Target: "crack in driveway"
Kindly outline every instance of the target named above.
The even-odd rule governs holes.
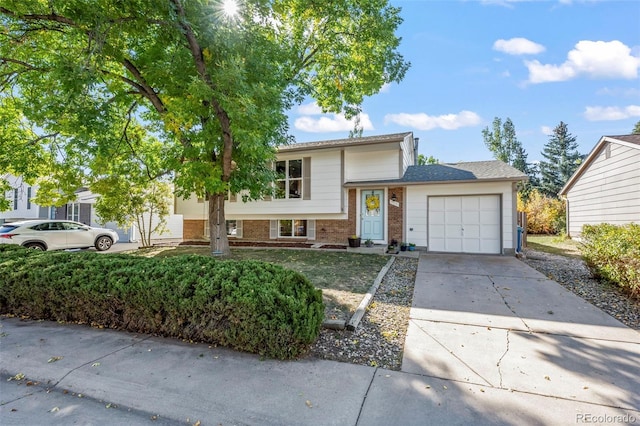
[[[461,363],[468,369],[473,372],[473,373],[484,381],[488,386],[495,387],[491,382],[472,367],[468,364],[452,350],[450,349],[443,343],[434,336],[427,331],[417,322],[413,319],[409,321],[413,321],[423,333],[427,335],[441,347],[444,349]]]
[[[492,284],[492,285],[494,289],[498,294],[501,298],[506,307],[520,320],[528,331],[529,333],[533,333],[533,331],[526,322],[520,315],[518,315],[514,308],[509,304],[504,296],[499,290],[495,282],[490,275],[487,275],[487,277]]]

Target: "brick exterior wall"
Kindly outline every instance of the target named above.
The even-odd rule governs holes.
[[[269,241],[270,237],[270,220],[242,220],[242,239],[257,241]]]
[[[204,240],[204,228],[205,220],[189,220],[185,219],[183,222],[183,241],[197,241]]]
[[[394,193],[396,196],[396,200],[400,205],[398,208],[388,203],[388,231],[389,235],[388,242],[395,238],[400,244],[403,240],[404,218],[403,210],[404,212],[404,193],[403,188],[400,187],[396,188],[389,188],[388,193],[389,200]]]
[[[348,196],[348,216],[347,220],[316,220],[316,239],[318,242],[337,243],[346,244],[348,236],[355,234],[356,230],[356,189],[349,189]]]
[[[356,233],[357,218],[356,214],[357,204],[356,189],[348,189],[348,218],[344,220],[326,220],[320,219],[316,220],[316,238],[314,242],[347,244],[347,238]],[[388,230],[389,234],[388,241],[395,238],[399,243],[403,241],[404,216],[403,212],[404,204],[404,191],[402,187],[388,189],[389,199],[395,192],[396,200],[400,203],[400,207],[391,206],[387,201],[388,215]],[[270,220],[242,220],[242,240],[257,241],[270,241]],[[185,241],[195,241],[204,239],[204,220],[184,220],[183,233]],[[290,241],[290,238],[282,238],[281,241]],[[298,241],[305,241],[305,239],[294,239]]]

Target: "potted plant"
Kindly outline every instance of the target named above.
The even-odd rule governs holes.
[[[403,251],[407,251],[408,245],[408,243],[406,242],[402,242],[400,246],[400,250]]]
[[[415,251],[416,247],[415,243],[409,243],[408,248],[409,251]]]
[[[366,247],[372,247],[373,245],[373,241],[370,239],[365,240],[365,243],[364,243]]]
[[[360,247],[361,243],[361,238],[357,235],[354,234],[349,237],[348,238],[349,247],[356,248],[356,247]]]

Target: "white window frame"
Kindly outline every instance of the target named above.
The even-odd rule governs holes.
[[[275,163],[276,170],[279,163],[285,162],[285,174],[284,178],[276,180],[276,184],[275,199],[291,199],[300,200],[304,199],[304,178],[305,174],[304,167],[304,162],[303,158],[294,158],[296,159],[278,160]],[[290,162],[294,161],[298,161],[300,164],[300,177],[290,177]],[[299,182],[299,195],[296,197],[290,197],[290,185],[292,181]],[[284,182],[285,185],[284,190],[284,197],[277,196],[280,189],[280,182]]]
[[[67,220],[79,222],[79,217],[80,203],[68,203],[67,206],[66,218]]]
[[[315,219],[286,218],[284,219],[276,219],[270,221],[270,239],[284,238],[285,239],[300,239],[315,240]],[[306,221],[306,235],[281,235],[281,221],[290,221],[291,223],[292,234],[295,234],[295,221],[302,221]]]
[[[227,237],[231,238],[242,238],[242,230],[243,232],[242,220],[236,220],[232,219],[230,220],[226,220]],[[235,233],[233,233],[233,234],[229,232],[229,226],[230,222],[235,222]]]

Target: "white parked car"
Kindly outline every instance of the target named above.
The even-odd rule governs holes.
[[[27,220],[16,222],[6,223],[0,226],[0,244],[15,244],[34,249],[44,250],[85,249],[93,246],[99,251],[106,251],[119,240],[116,232],[109,229],[92,227],[77,222],[61,220]]]

